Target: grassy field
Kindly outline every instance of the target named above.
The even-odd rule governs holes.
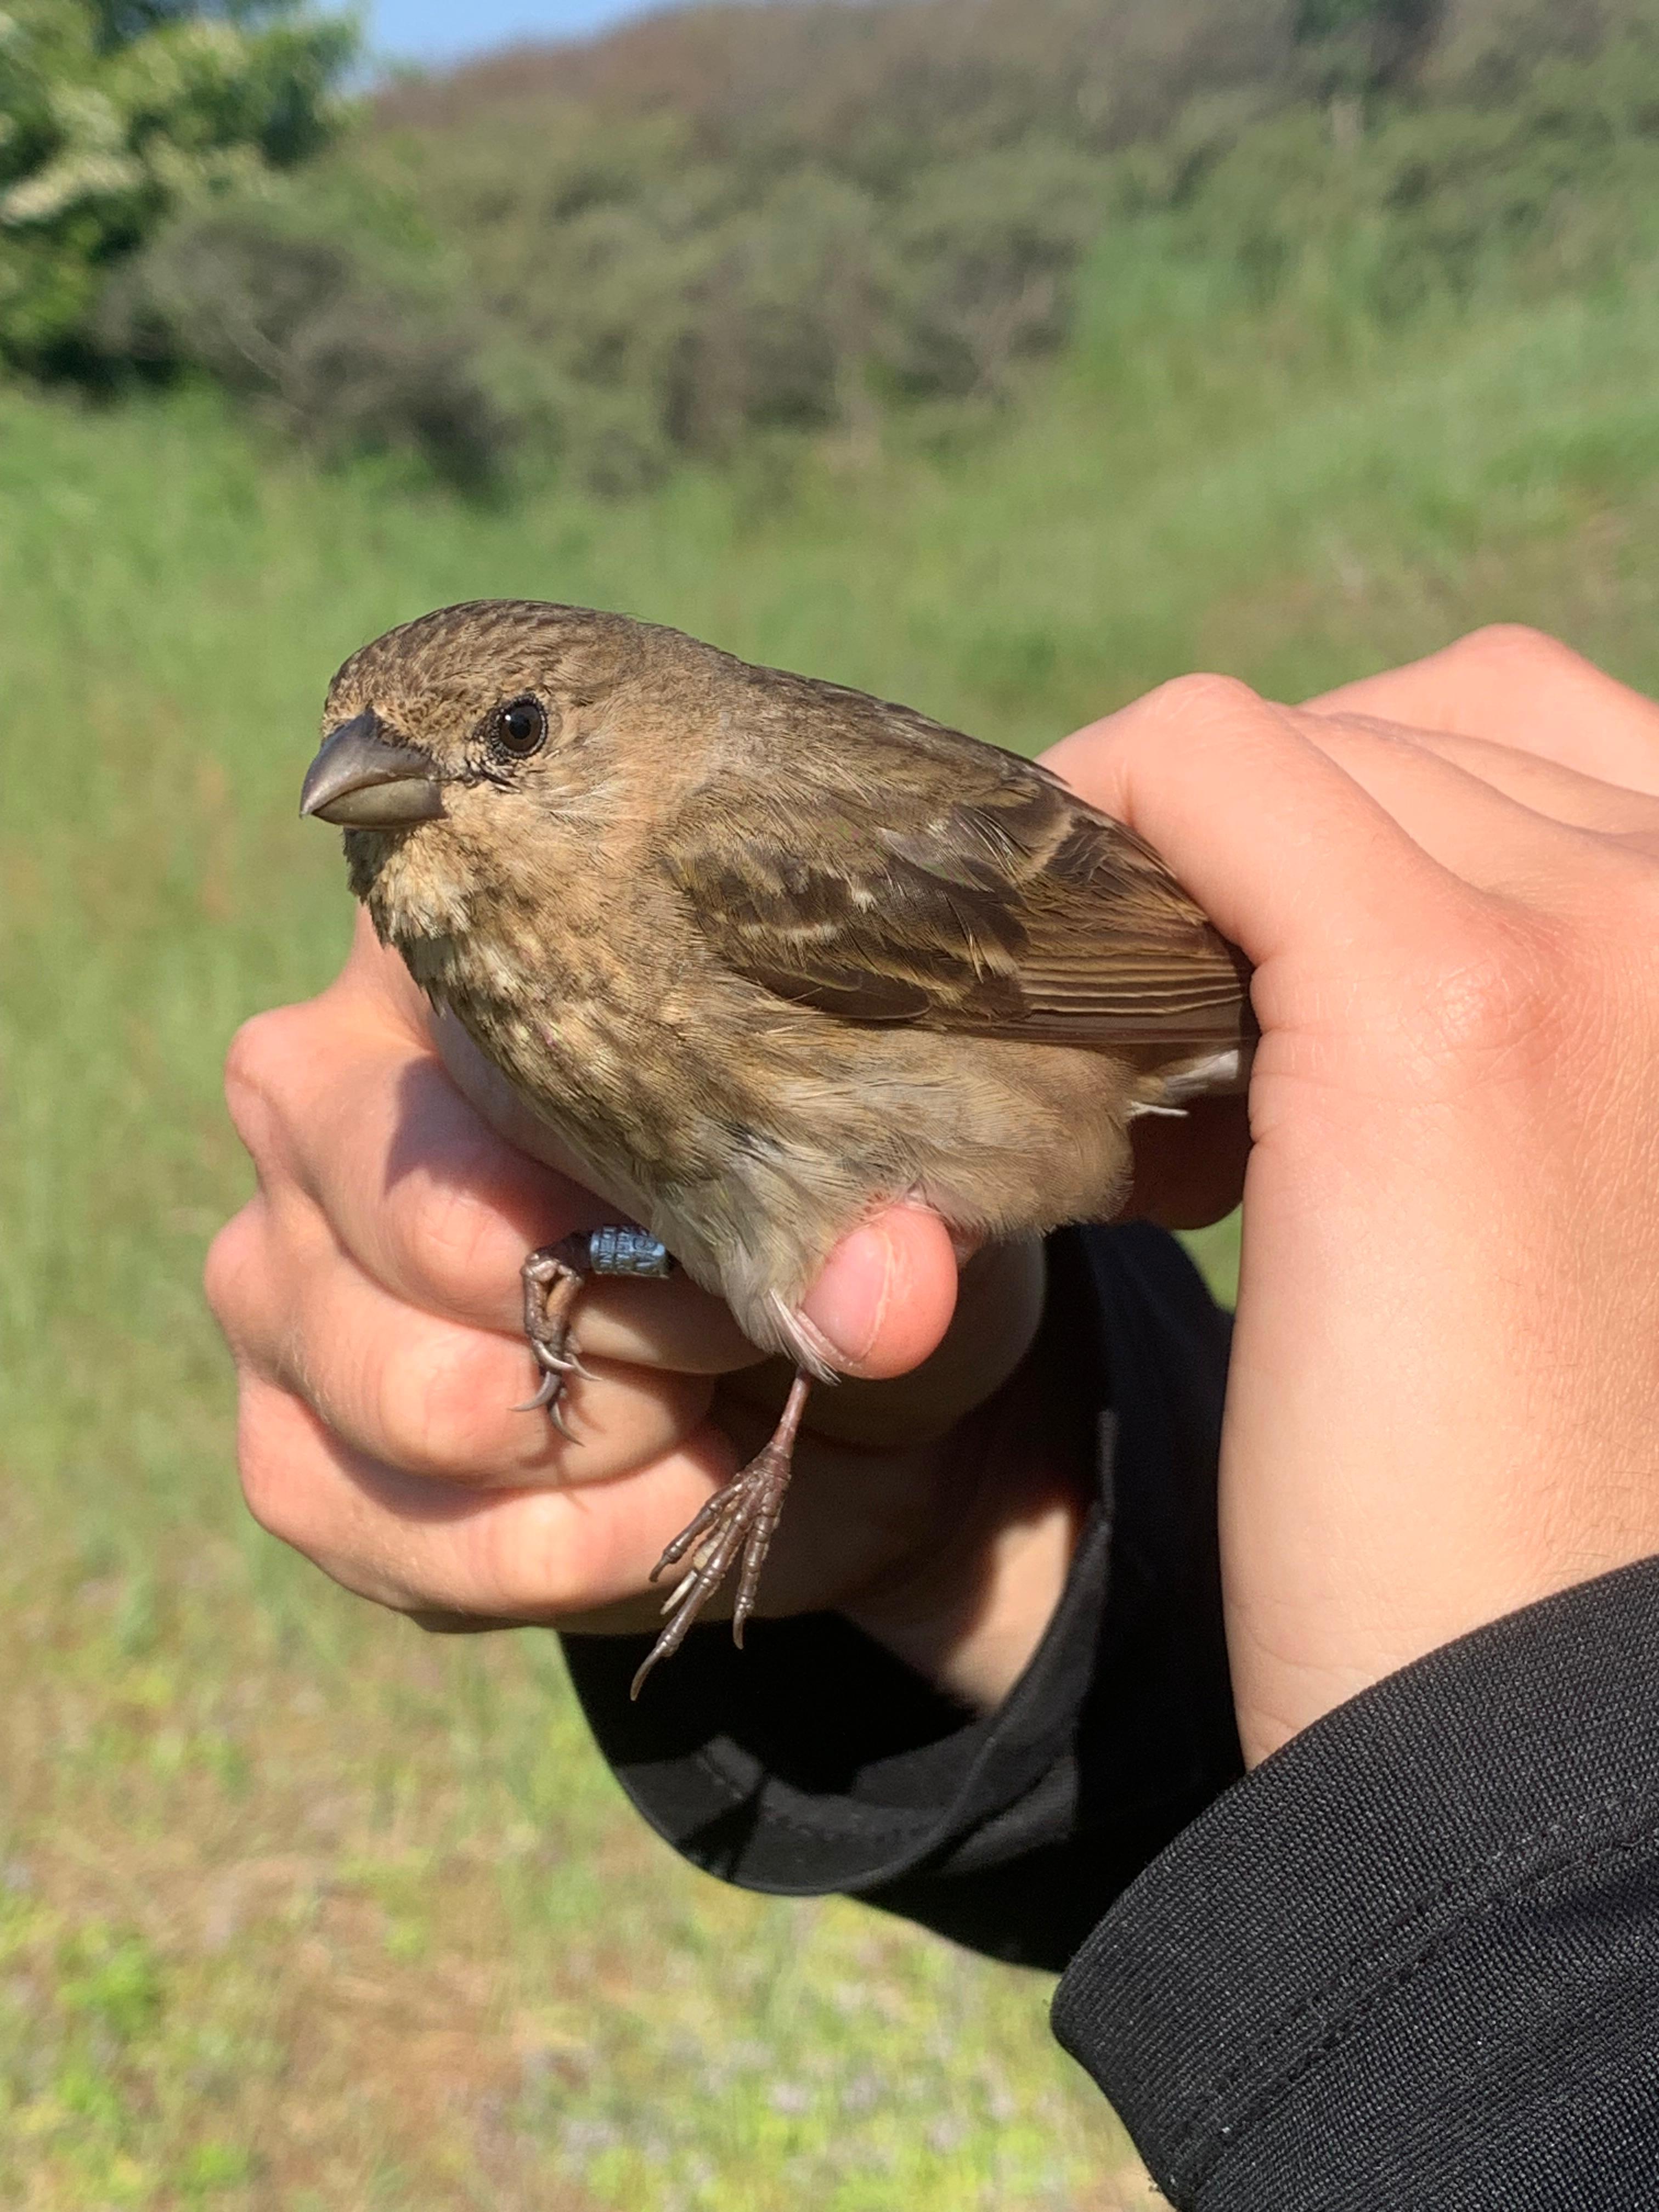
[[[1288,696],[1430,647],[1495,617],[1546,623],[1634,681],[1658,685],[1659,300],[1632,289],[1310,359],[1284,331],[1201,326],[1139,356],[1085,343],[1018,427],[952,456],[682,481],[638,505],[471,510],[370,477],[321,481],[189,406],[94,416],[0,392],[0,2203],[22,2212],[211,2205],[230,2212],[559,2208],[1093,2212],[1151,2201],[1108,2114],[1047,2040],[1042,1980],[986,1966],[841,1901],[803,1908],[738,1897],[685,1870],[637,1826],[586,1742],[548,1636],[435,1643],[342,1596],[250,1528],[234,1490],[230,1380],[197,1291],[203,1247],[247,1180],[216,1097],[223,1044],[245,1013],[319,986],[344,945],[349,909],[332,841],[301,831],[293,806],[325,678],[346,651],[385,625],[448,599],[501,592],[592,601],[678,623],[744,653],[873,687],[1004,741],[1032,747],[1171,672],[1218,665]]]

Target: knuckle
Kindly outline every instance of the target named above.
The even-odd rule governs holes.
[[[374,1349],[374,1371],[367,1377],[362,1396],[369,1410],[376,1454],[404,1471],[469,1485],[487,1486],[503,1456],[503,1427],[510,1406],[499,1344],[472,1332],[447,1331],[416,1348],[404,1346]]]
[[[464,1184],[421,1176],[393,1185],[387,1200],[390,1232],[438,1311],[473,1312],[479,1305],[481,1291],[494,1295],[506,1281],[510,1286],[517,1281],[507,1231],[500,1212],[486,1193]]]
[[[237,1462],[241,1490],[247,1510],[258,1526],[280,1540],[301,1549],[303,1532],[295,1509],[295,1487],[290,1479],[290,1458],[265,1393],[245,1390],[238,1430]]]
[[[1447,648],[1449,659],[1486,665],[1499,662],[1508,670],[1540,679],[1566,672],[1586,670],[1590,665],[1562,641],[1546,632],[1522,623],[1502,623],[1482,626]]]
[[[1180,676],[1164,684],[1152,696],[1160,713],[1170,719],[1206,726],[1260,713],[1265,705],[1260,695],[1242,680],[1224,674],[1200,672]]]
[[[1635,964],[1650,994],[1659,976],[1659,854],[1626,853],[1627,862],[1620,890],[1619,943],[1634,956]]]
[[[256,1162],[273,1150],[281,1117],[281,1097],[284,1069],[291,1065],[292,1018],[297,1009],[283,1008],[259,1013],[243,1024],[234,1036],[227,1054],[224,1085],[227,1106],[240,1138]]]
[[[1636,842],[1600,841],[1592,864],[1580,881],[1571,933],[1564,932],[1574,986],[1588,1003],[1604,1000],[1621,1028],[1631,1036],[1650,1034],[1659,1016],[1659,854]]]
[[[1478,1079],[1520,1076],[1557,1063],[1564,1039],[1583,1018],[1585,984],[1570,935],[1535,912],[1515,912],[1498,917],[1472,938],[1449,946],[1424,977],[1425,1006],[1434,1054],[1457,1060]]]
[[[224,1334],[234,1339],[246,1304],[246,1288],[262,1241],[256,1201],[242,1208],[218,1232],[209,1247],[204,1265],[203,1285],[206,1301]]]

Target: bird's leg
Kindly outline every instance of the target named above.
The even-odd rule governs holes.
[[[740,1648],[756,1601],[759,1578],[790,1479],[793,1448],[811,1385],[811,1376],[798,1370],[775,1429],[764,1448],[712,1498],[665,1549],[651,1575],[653,1581],[690,1554],[690,1571],[675,1583],[663,1610],[672,1617],[634,1680],[631,1693],[635,1698],[653,1666],[678,1649],[696,1619],[733,1567],[741,1561],[732,1622],[733,1639]],[[528,1255],[522,1267],[525,1331],[543,1379],[533,1399],[519,1410],[546,1409],[562,1435],[571,1436],[563,1415],[563,1397],[570,1375],[585,1376],[570,1323],[573,1309],[586,1280],[596,1274],[662,1279],[672,1273],[676,1264],[663,1245],[641,1229],[610,1227],[573,1235]]]
[[[578,1232],[528,1255],[522,1267],[525,1331],[542,1378],[535,1397],[515,1411],[545,1409],[561,1434],[570,1437],[561,1403],[570,1375],[585,1376],[571,1328],[571,1313],[583,1285],[592,1274],[664,1279],[673,1272],[675,1262],[661,1243],[641,1229],[608,1226],[591,1232]]]
[[[741,1555],[741,1566],[732,1620],[733,1641],[741,1648],[745,1624],[752,1613],[761,1571],[776,1526],[792,1471],[793,1450],[812,1380],[798,1370],[775,1430],[764,1448],[706,1504],[688,1526],[667,1546],[651,1576],[653,1581],[690,1554],[690,1568],[672,1589],[663,1611],[672,1617],[635,1677],[630,1695],[636,1698],[653,1667],[678,1650],[699,1613]]]

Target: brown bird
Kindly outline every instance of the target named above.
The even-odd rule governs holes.
[[[1131,1119],[1242,1080],[1253,1036],[1246,966],[1145,844],[1031,763],[855,690],[749,664],[676,631],[611,614],[532,601],[454,605],[392,630],[351,656],[332,681],[301,811],[343,826],[351,887],[434,1003],[452,1009],[482,1050],[642,1229],[602,1231],[530,1255],[524,1268],[526,1328],[554,1419],[577,1359],[570,1310],[591,1273],[665,1274],[675,1262],[726,1301],[755,1345],[793,1359],[797,1375],[775,1437],[665,1549],[656,1573],[691,1557],[665,1609],[672,1615],[635,1684],[672,1650],[741,1554],[733,1631],[742,1643],[810,1383],[833,1371],[799,1303],[840,1237],[880,1203],[917,1195],[959,1231],[996,1239],[1110,1216],[1127,1187]]]

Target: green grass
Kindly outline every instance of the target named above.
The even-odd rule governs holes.
[[[258,448],[205,406],[91,415],[0,392],[0,873],[6,952],[0,1014],[0,2201],[23,2212],[140,2208],[578,2208],[1066,2212],[1146,2200],[1109,2115],[1047,2041],[1042,1979],[991,1967],[842,1902],[791,1906],[738,1897],[687,1871],[638,1826],[586,1742],[550,1637],[437,1643],[348,1600],[251,1529],[234,1492],[230,1378],[197,1289],[204,1244],[248,1182],[217,1101],[219,1060],[240,1017],[324,981],[349,929],[337,852],[292,814],[325,681],[343,654],[382,626],[451,599],[506,592],[596,602],[678,623],[744,653],[866,685],[1028,747],[1184,667],[1219,665],[1290,696],[1431,647],[1486,618],[1540,621],[1638,683],[1659,684],[1657,301],[1631,293],[1404,336],[1343,367],[1308,358],[1284,330],[1201,325],[1141,356],[1084,348],[1007,431],[941,458],[678,482],[652,501],[610,511],[566,500],[471,512],[385,479],[320,480]],[[1224,1279],[1227,1229],[1206,1248]]]

